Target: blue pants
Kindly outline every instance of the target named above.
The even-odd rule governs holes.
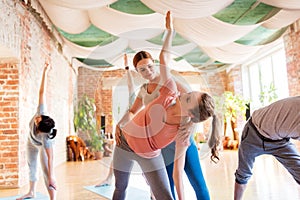
[[[186,153],[185,165],[184,169],[187,176],[195,192],[197,199],[198,200],[209,200],[210,198],[209,192],[205,181],[203,175],[200,163],[198,151],[197,147],[194,140],[193,141],[193,137],[191,137],[190,140],[190,145],[187,150]],[[174,159],[175,151],[175,142],[173,142],[162,150],[162,154],[165,162],[169,180],[172,193],[174,199],[176,199],[175,192],[173,177],[172,178],[173,172]]]
[[[252,171],[256,157],[264,154],[269,155],[273,155],[288,171],[291,174],[298,184],[300,184],[300,156],[294,144],[288,138],[280,140],[272,140],[265,138],[258,132],[256,128],[252,123],[250,118],[244,127],[242,135],[241,141],[238,152],[238,167],[235,173],[236,180],[235,181],[240,184],[246,184],[252,175]]]

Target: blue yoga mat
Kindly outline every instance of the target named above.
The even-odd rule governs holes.
[[[49,200],[49,197],[43,194],[37,192],[36,197],[34,198],[29,199],[31,200]],[[21,195],[11,196],[5,197],[1,197],[0,200],[16,200],[16,198],[18,198],[24,195],[22,193]]]
[[[127,190],[126,200],[141,200],[141,199],[145,200],[150,199],[150,195],[149,191],[144,190],[130,186],[129,186]],[[112,199],[113,194],[114,190],[114,186],[112,185],[108,186],[96,187],[94,185],[92,186],[84,186],[84,188],[99,195],[108,199]]]

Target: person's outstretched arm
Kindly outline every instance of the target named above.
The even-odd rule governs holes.
[[[42,78],[39,91],[39,105],[44,104],[46,104],[45,90],[46,86],[47,78],[47,73],[50,67],[48,63],[45,63],[44,69],[43,71]]]
[[[123,59],[124,59],[124,63],[125,69],[127,72],[127,80],[129,96],[129,110],[126,112],[125,112],[123,116],[119,122],[117,126],[122,126],[122,125],[127,123],[133,116],[135,112],[132,112],[132,108],[134,104],[135,109],[133,110],[135,111],[141,108],[142,106],[140,98],[138,101],[134,94],[135,92],[135,86],[132,74],[130,70],[129,70],[127,54],[125,52]],[[116,127],[115,137],[116,143],[117,144],[121,143],[120,138],[120,132],[119,128],[121,127]]]
[[[174,165],[173,174],[172,174],[178,198],[178,200],[184,200],[185,198],[184,192],[183,177],[186,154],[186,151],[188,147],[188,146],[183,145],[176,141],[175,155],[174,158]]]
[[[127,72],[127,80],[129,95],[129,99],[132,96],[135,91],[135,86],[132,74],[130,70],[129,71],[128,60],[126,52],[124,55],[124,63],[125,69]]]
[[[48,185],[50,190],[52,189],[56,190],[56,182],[55,178],[54,169],[53,163],[54,163],[53,157],[54,151],[53,153],[53,148],[51,147],[52,148],[47,148],[45,149],[47,157],[48,157],[48,164],[47,162],[48,168],[48,178],[49,176]],[[52,192],[54,192],[53,190]]]
[[[170,11],[168,11],[165,18],[166,22],[166,35],[159,58],[160,60],[160,73],[161,79],[163,83],[171,77],[170,68],[169,70],[168,65],[169,63],[171,58],[170,51],[172,45],[173,33],[172,20]]]
[[[166,34],[163,46],[160,55],[160,72],[161,80],[163,83],[171,77],[171,75],[170,70],[168,66],[171,58],[170,51],[172,45],[173,33],[172,20],[170,11],[168,11],[165,18],[166,22]],[[173,177],[178,197],[179,200],[183,200],[184,198],[184,194],[183,179],[182,181],[183,176],[185,160],[185,156],[187,148],[187,146],[182,144],[181,143],[176,141],[175,158],[174,162]]]

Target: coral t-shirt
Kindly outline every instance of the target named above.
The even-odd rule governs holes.
[[[122,128],[123,134],[128,144],[133,151],[137,154],[143,157],[148,158],[152,158],[157,156],[160,154],[160,150],[175,140],[177,133],[179,125],[172,125],[164,123],[164,119],[166,115],[166,111],[169,106],[172,105],[178,96],[178,93],[175,81],[169,78],[159,90],[159,96],[150,103],[143,109],[135,115],[133,119]]]

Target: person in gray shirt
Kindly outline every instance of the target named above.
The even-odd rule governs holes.
[[[300,96],[295,96],[276,101],[268,106],[259,109],[253,112],[252,116],[249,119],[244,127],[238,152],[238,167],[235,174],[234,200],[241,200],[248,181],[252,175],[252,170],[254,163],[256,157],[264,154],[273,155],[288,171],[292,175],[296,182],[300,185],[300,156],[295,145],[290,140],[290,138],[297,140],[300,140]]]

